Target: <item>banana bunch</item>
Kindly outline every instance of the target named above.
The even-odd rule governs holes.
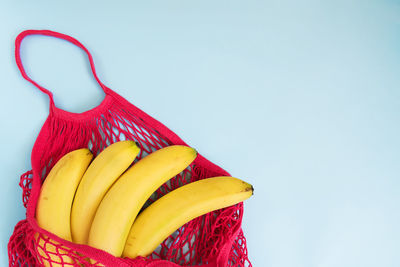
[[[200,180],[180,187],[157,200],[139,214],[146,201],[159,187],[188,167],[197,156],[196,150],[187,146],[175,145],[159,149],[131,165],[141,150],[134,141],[120,141],[109,146],[92,160],[93,156],[89,149],[78,149],[63,156],[50,171],[42,186],[36,210],[36,218],[39,226],[66,240],[104,250],[113,255],[133,258],[150,255],[160,243],[180,227],[192,219],[212,211],[236,204],[250,197],[253,193],[253,186],[234,177],[216,177]],[[73,263],[71,258],[64,256],[61,262],[54,252],[61,250],[46,246],[51,261],[43,261],[46,266],[61,266],[54,263]],[[48,259],[44,251],[39,249],[39,254]]]

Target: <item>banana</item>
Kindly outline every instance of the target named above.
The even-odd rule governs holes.
[[[37,255],[39,262],[43,264],[46,267],[65,267],[64,263],[68,266],[72,266],[75,262],[69,255],[69,250],[65,247],[57,242],[51,239],[44,235],[43,234],[41,239],[39,233],[35,233],[34,237],[36,241],[37,245],[36,249],[37,249],[39,255]]]
[[[250,197],[253,193],[253,187],[249,184],[236,178],[230,177],[214,177],[193,182],[183,186],[167,194],[156,201],[143,211],[139,215],[134,222],[129,234],[122,256],[132,258],[139,256],[147,256],[153,252],[159,244],[175,231],[189,221],[197,217],[212,211],[236,204]]]
[[[68,153],[59,160],[50,171],[42,186],[36,209],[36,219],[39,226],[68,241],[72,241],[71,233],[70,220],[71,208],[76,190],[83,175],[91,161],[93,156],[89,149],[83,148]],[[49,254],[52,261],[60,262],[60,257],[53,254]],[[49,252],[54,252],[55,247],[46,246]],[[44,261],[46,266],[52,265],[48,261]],[[67,255],[63,261],[68,261]]]
[[[153,192],[168,180],[183,171],[197,156],[197,152],[192,148],[180,145],[175,145],[163,148],[152,153],[140,160],[125,172],[115,183],[106,194],[98,207],[89,232],[88,245],[104,250],[113,255],[118,257],[122,254],[129,231],[138,213],[143,205]]]
[[[87,243],[90,227],[99,204],[110,187],[131,164],[138,154],[140,150],[134,141],[120,141],[109,146],[98,155],[89,166],[82,179],[77,190],[75,198],[73,203],[71,215],[71,229],[73,242],[83,244]]]
[[[55,234],[60,237],[69,241],[72,240],[71,235],[70,220],[71,208],[75,193],[80,181],[90,162],[93,156],[89,149],[84,148],[73,151],[67,154],[60,159],[51,170],[43,183],[37,205],[36,214],[36,218],[39,226]]]

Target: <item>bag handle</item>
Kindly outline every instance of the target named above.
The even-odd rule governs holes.
[[[16,37],[15,44],[15,55],[16,63],[24,79],[25,79],[31,83],[35,86],[41,91],[49,96],[51,106],[55,106],[54,103],[53,96],[52,92],[38,84],[38,83],[32,80],[26,73],[20,57],[20,47],[22,42],[24,38],[30,35],[41,35],[53,37],[65,40],[77,46],[83,50],[87,54],[90,64],[91,69],[94,77],[103,90],[106,95],[110,90],[101,82],[96,73],[94,62],[92,56],[88,50],[79,41],[72,37],[67,35],[52,31],[48,30],[27,30],[22,32]]]

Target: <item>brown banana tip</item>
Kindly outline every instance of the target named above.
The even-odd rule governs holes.
[[[135,144],[138,145],[136,146],[140,148],[140,146],[139,142],[135,141]]]
[[[251,191],[253,196],[254,194],[254,188],[251,184],[249,188],[248,186],[245,190],[245,192]]]
[[[247,187],[245,191],[251,191],[253,196],[254,194],[254,187],[251,185],[250,184],[251,188],[248,187],[248,189]]]

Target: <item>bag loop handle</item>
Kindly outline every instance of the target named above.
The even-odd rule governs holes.
[[[26,73],[20,57],[20,47],[22,42],[24,38],[30,35],[41,35],[53,37],[65,40],[77,46],[83,50],[87,54],[90,64],[91,69],[94,77],[103,90],[107,94],[110,90],[101,82],[96,73],[94,62],[92,56],[85,46],[82,45],[79,41],[72,37],[67,35],[52,31],[48,30],[25,30],[19,34],[16,38],[15,43],[15,55],[16,63],[24,79],[25,79],[31,83],[35,86],[41,91],[49,96],[51,106],[54,106],[53,96],[52,92],[38,84],[38,83],[32,80]]]

